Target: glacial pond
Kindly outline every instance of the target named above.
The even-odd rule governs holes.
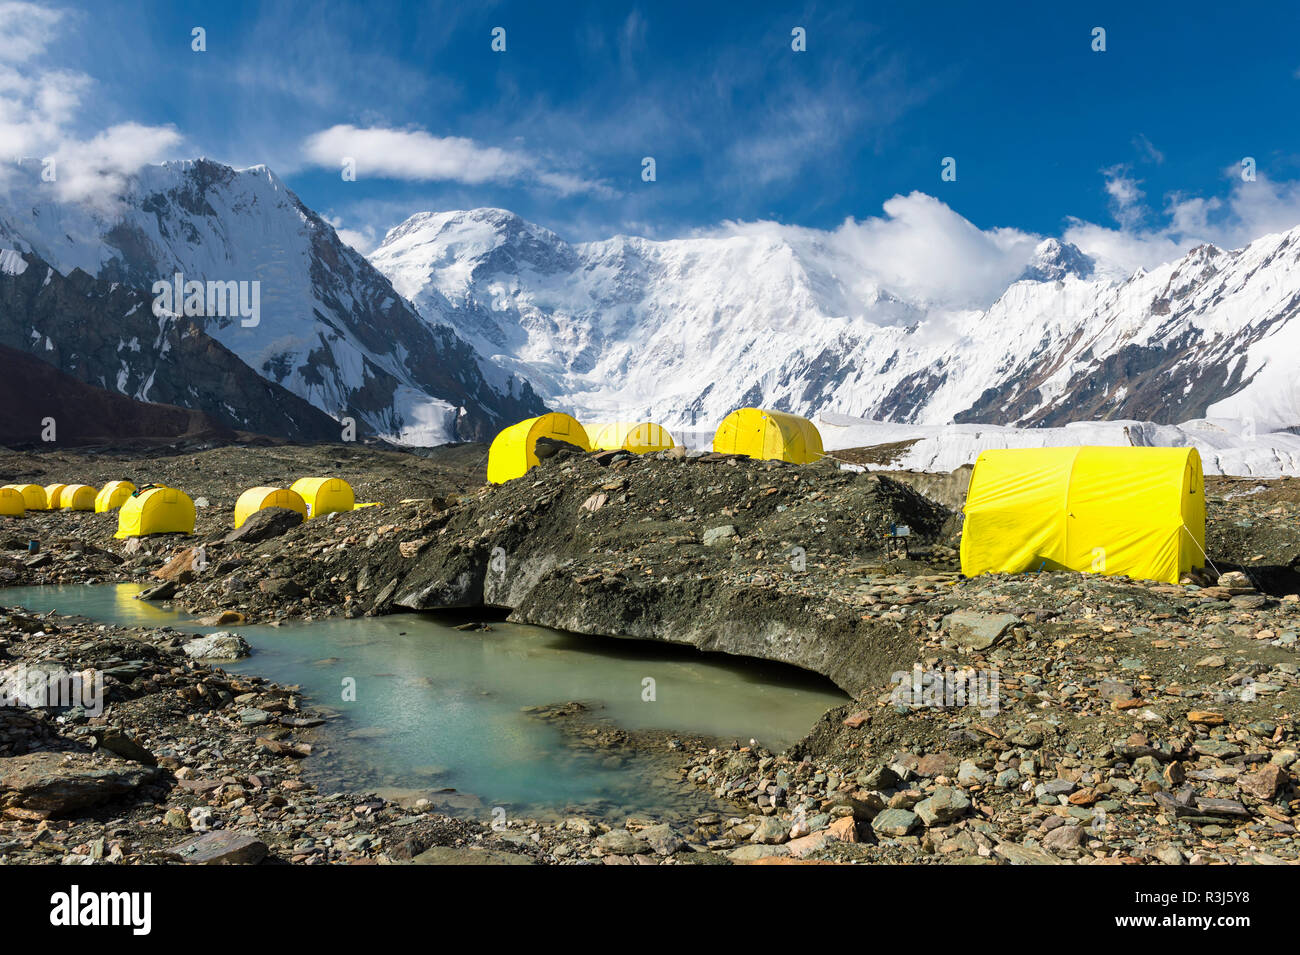
[[[692,813],[718,807],[704,790],[678,782],[665,744],[633,752],[586,746],[556,725],[524,711],[529,707],[580,700],[621,728],[757,741],[776,752],[802,737],[825,710],[848,700],[831,682],[790,667],[697,652],[694,648],[573,635],[528,625],[488,621],[489,630],[461,631],[454,626],[466,619],[427,614],[204,628],[182,613],[133,599],[142,584],[7,588],[0,591],[0,606],[20,606],[32,612],[53,610],[111,624],[199,633],[220,629],[241,633],[254,649],[251,657],[219,667],[301,687],[310,705],[334,716],[312,739],[316,751],[304,765],[304,775],[319,785],[431,800],[440,809],[483,815],[496,808],[543,817],[577,814],[618,819],[634,814]]]

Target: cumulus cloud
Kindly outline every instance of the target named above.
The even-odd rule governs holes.
[[[57,34],[57,28],[64,15],[62,11],[24,2],[0,2],[0,63],[21,63],[42,54]]]
[[[358,178],[374,177],[419,181],[449,181],[472,185],[488,183],[516,183],[537,185],[564,196],[582,193],[613,194],[607,186],[575,175],[551,169],[534,157],[517,151],[482,145],[466,137],[438,137],[420,129],[362,128],[343,124],[312,134],[303,145],[307,160],[320,166],[339,168],[349,159],[354,163]]]
[[[147,163],[154,162],[166,155],[181,143],[182,137],[175,129],[168,127],[152,127],[134,123],[126,123],[113,126],[84,141],[66,140],[60,143],[56,152],[58,176],[55,185],[64,200],[100,206],[104,211],[110,211],[130,175]]]
[[[0,159],[38,158],[55,174],[49,185],[58,199],[86,204],[110,213],[128,176],[146,163],[161,159],[181,142],[181,135],[171,126],[156,127],[133,123],[119,124],[87,135],[78,133],[76,125],[94,80],[80,72],[42,67],[38,64],[65,18],[62,12],[23,2],[0,2],[0,140],[8,154]],[[17,167],[0,167],[0,189],[9,185]]]
[[[897,295],[909,301],[956,309],[987,307],[1023,272],[1042,236],[1008,228],[980,229],[943,202],[919,191],[895,196],[883,204],[884,215],[860,220],[848,219],[836,229],[826,231],[766,222],[724,224],[723,234],[766,234],[786,240],[797,249],[814,247],[819,254],[806,256],[805,261],[817,261],[828,253],[835,266],[837,280],[846,284],[859,298],[870,298],[874,288]]]
[[[354,229],[345,227],[341,216],[326,216],[326,220],[333,226],[339,239],[363,255],[367,255],[376,248],[379,243],[380,239],[375,228],[369,225]]]
[[[1112,198],[1112,208],[1118,228],[1071,218],[1063,237],[1097,260],[1102,273],[1116,279],[1126,277],[1139,268],[1149,269],[1178,258],[1197,245],[1208,243],[1227,249],[1240,248],[1265,235],[1286,231],[1300,225],[1300,181],[1274,181],[1261,171],[1253,182],[1241,179],[1241,167],[1233,166],[1223,171],[1232,183],[1226,198],[1196,196],[1184,193],[1170,193],[1160,211],[1150,210],[1136,184],[1121,183],[1127,176],[1108,169],[1105,189]]]
[[[1145,215],[1145,193],[1140,187],[1141,181],[1131,176],[1127,166],[1120,165],[1105,170],[1105,190],[1110,200],[1110,210],[1115,219],[1124,229],[1130,229],[1138,225]]]

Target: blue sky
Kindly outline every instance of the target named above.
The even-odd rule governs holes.
[[[207,155],[239,166],[267,163],[306,201],[364,246],[413,211],[487,205],[504,206],[576,240],[629,232],[665,238],[755,219],[832,230],[846,220],[898,216],[883,209],[890,198],[924,192],[979,229],[1066,236],[1128,265],[1161,258],[1202,239],[1230,245],[1300,222],[1300,7],[1293,4],[1003,4],[993,13],[980,4],[439,3],[106,2],[29,5],[0,0],[0,88],[15,75],[33,84],[0,115],[10,146],[101,154],[114,163]],[[344,182],[339,167],[345,155],[357,159],[357,182]],[[1238,174],[1243,157],[1254,157],[1258,177],[1249,183]],[[942,158],[956,159],[956,182],[940,180]],[[206,29],[206,52],[191,51],[193,27]],[[794,27],[806,29],[806,52],[790,49]],[[655,157],[657,181],[641,181],[645,156]],[[495,27],[506,30],[506,51],[490,49]],[[1094,27],[1105,28],[1106,52],[1092,50]]]

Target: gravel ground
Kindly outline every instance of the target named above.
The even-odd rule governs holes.
[[[195,851],[294,862],[493,861],[643,863],[810,861],[1051,864],[1295,862],[1300,538],[1300,482],[1209,478],[1207,545],[1215,570],[1179,585],[1053,573],[963,579],[956,564],[960,515],[921,492],[949,499],[930,480],[720,457],[555,454],[525,478],[497,488],[482,485],[483,446],[465,445],[425,457],[360,448],[216,448],[148,459],[126,454],[0,452],[3,481],[164,481],[204,499],[195,536],[116,541],[114,515],[43,513],[0,526],[0,583],[149,581],[171,605],[225,623],[496,604],[517,619],[592,634],[661,639],[796,664],[831,676],[856,702],[828,714],[786,754],[735,741],[629,735],[573,703],[538,713],[580,740],[672,758],[685,787],[698,787],[731,807],[675,819],[633,819],[612,828],[592,820],[512,820],[504,830],[365,793],[320,793],[300,776],[319,726],[295,690],[228,675],[184,656],[185,635],[7,613],[0,622],[0,664],[54,661],[114,673],[104,716],[6,708],[0,747],[0,861],[151,861],[175,857],[182,841],[207,838]],[[381,506],[304,523],[269,511],[232,539],[229,516],[240,490],[312,474],[340,475]]]

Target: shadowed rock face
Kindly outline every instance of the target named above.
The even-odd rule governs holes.
[[[891,619],[868,619],[856,602],[863,598],[843,579],[821,573],[827,562],[860,564],[885,559],[890,523],[908,523],[917,542],[937,540],[951,518],[949,512],[903,485],[872,475],[718,458],[707,462],[623,459],[604,469],[589,455],[564,454],[548,460],[524,478],[498,486],[407,532],[406,553],[397,542],[378,543],[365,557],[369,578],[386,583],[368,610],[493,606],[511,609],[510,619],[583,634],[663,641],[790,664],[825,675],[853,695],[880,684],[912,659],[916,638],[911,628]],[[704,512],[715,495],[735,512],[724,519]]]
[[[143,293],[180,273],[185,281],[255,284],[259,292],[258,320],[244,323],[245,315],[209,314],[191,318],[194,324],[264,378],[327,415],[354,417],[362,433],[431,445],[457,439],[489,439],[504,426],[546,410],[527,382],[505,370],[493,368],[489,382],[476,351],[435,315],[426,320],[394,290],[390,282],[265,167],[237,170],[204,159],[145,167],[131,177],[121,196],[121,208],[111,216],[56,201],[20,170],[11,198],[0,204],[0,238],[24,251],[30,250],[68,277],[79,267],[98,279]],[[90,317],[107,330],[116,328],[125,312],[109,309]],[[137,350],[163,357],[157,332],[135,340]],[[81,338],[47,335],[56,348],[76,349]],[[104,387],[114,387],[116,368],[94,368]],[[235,400],[202,406],[214,414],[227,402],[238,417],[245,407]],[[311,438],[306,422],[295,437]],[[204,370],[195,364],[189,374],[201,377]],[[263,431],[282,434],[272,421]]]
[[[98,759],[89,755],[42,752],[6,758],[0,766],[0,807],[27,810],[49,816],[58,816],[128,795],[144,784],[155,781],[159,776],[158,770],[117,759]]]
[[[156,319],[147,296],[126,287],[92,279],[80,270],[65,278],[38,257],[28,255],[28,266],[21,274],[0,274],[0,345],[7,346],[0,385],[10,394],[6,407],[19,411],[5,417],[3,428],[9,441],[40,441],[40,419],[55,416],[60,441],[171,437],[216,432],[229,439],[236,430],[304,440],[339,440],[340,425],[302,399],[262,377],[188,319]]]
[[[0,443],[19,445],[40,443],[44,418],[55,419],[57,440],[62,446],[113,443],[136,439],[165,441],[184,438],[194,440],[234,440],[235,432],[204,412],[169,405],[140,402],[84,383],[29,354],[0,345],[0,405],[7,410],[0,420]]]

